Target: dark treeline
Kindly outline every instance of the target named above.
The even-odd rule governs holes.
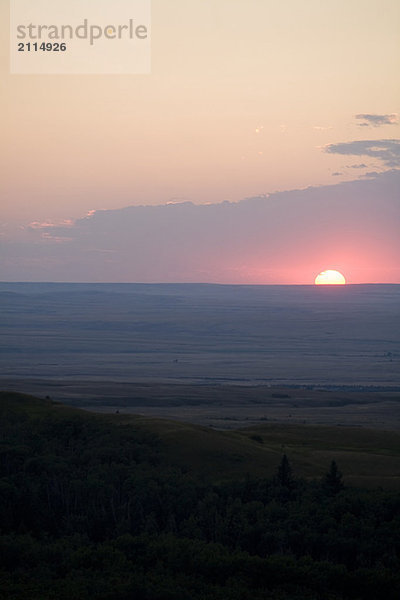
[[[327,465],[327,474],[322,480],[309,482],[297,479],[286,456],[282,457],[273,479],[254,479],[249,476],[245,481],[215,484],[198,480],[195,475],[167,463],[156,437],[133,425],[72,411],[65,411],[29,401],[5,402],[4,398],[0,435],[0,597],[12,600],[82,599],[117,600],[159,600],[266,599],[283,600],[396,599],[400,592],[400,496],[396,492],[359,490],[345,487],[336,464]]]

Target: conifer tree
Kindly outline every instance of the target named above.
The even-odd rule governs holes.
[[[277,476],[277,480],[280,485],[284,487],[289,487],[293,484],[293,480],[292,469],[286,454],[284,454],[282,458],[281,462],[278,468]]]
[[[329,472],[325,475],[324,479],[324,483],[326,488],[330,494],[335,495],[341,491],[344,487],[342,479],[342,475],[339,471],[336,462],[333,460],[331,463]]]

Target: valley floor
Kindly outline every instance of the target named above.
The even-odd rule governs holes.
[[[179,384],[90,380],[53,380],[0,378],[0,389],[31,394],[43,397],[49,396],[53,400],[91,411],[104,413],[136,414],[151,417],[159,417],[209,426],[218,429],[230,429],[272,423],[328,425],[348,427],[362,427],[389,430],[400,430],[400,388],[351,388],[323,389],[315,387],[284,387],[260,385],[204,384],[183,383]]]

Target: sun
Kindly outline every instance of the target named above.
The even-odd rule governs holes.
[[[315,279],[315,285],[345,285],[346,281],[345,277],[339,272],[335,270],[326,270],[319,273]]]

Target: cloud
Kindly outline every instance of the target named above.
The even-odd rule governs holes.
[[[388,170],[374,177],[245,199],[235,203],[196,205],[189,202],[155,206],[137,206],[116,210],[98,210],[70,225],[24,230],[22,239],[0,242],[1,252],[0,279],[7,281],[23,280],[62,281],[212,282],[227,283],[299,283],[311,280],[313,274],[327,268],[351,270],[361,269],[364,280],[377,281],[382,275],[382,265],[398,278],[400,206],[398,200],[400,170]]]
[[[382,174],[380,173],[382,172],[373,171],[369,171],[364,174],[364,177],[369,178],[375,178]]]
[[[41,239],[54,243],[68,243],[73,241],[73,238],[64,236],[56,236],[46,232],[41,234]]]
[[[29,229],[34,230],[51,229],[59,226],[64,227],[69,227],[73,226],[74,223],[75,222],[69,219],[67,220],[63,220],[58,223],[56,223],[49,221],[42,222],[38,221],[31,222],[28,226]]]
[[[324,147],[324,151],[331,154],[335,154],[361,156],[368,156],[382,161],[387,167],[396,167],[400,166],[400,139],[384,139],[382,140],[364,140],[347,142],[335,144],[330,144]]]
[[[339,176],[344,174],[341,172],[335,172],[331,174],[333,175],[331,176]]]
[[[361,120],[364,122],[357,125],[361,127],[369,127],[367,126],[379,127],[385,125],[393,125],[398,124],[399,121],[398,116],[395,112],[391,114],[359,114],[355,115],[355,119]]]
[[[346,166],[346,168],[351,169],[361,169],[368,168],[368,167],[365,163],[362,163],[358,164],[350,165]]]

